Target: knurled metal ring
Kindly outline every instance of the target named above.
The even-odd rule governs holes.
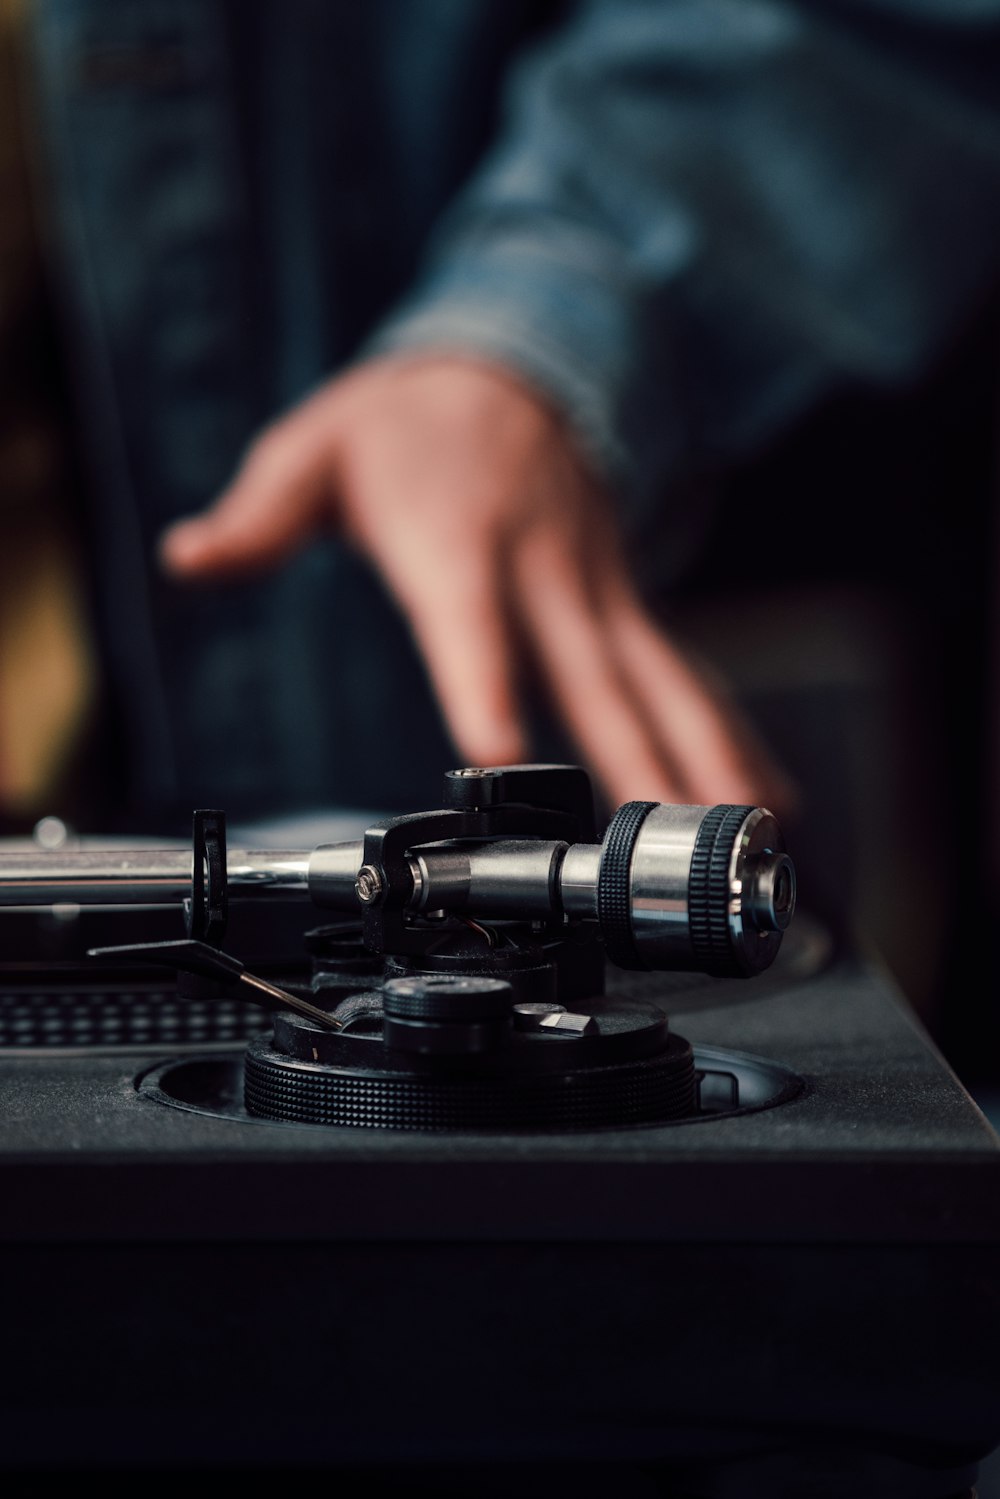
[[[698,830],[690,864],[688,899],[689,927],[692,949],[700,969],[716,976],[740,975],[744,971],[734,947],[729,921],[730,867],[735,837],[754,807],[723,804],[712,808],[707,812]]]
[[[621,805],[608,826],[603,843],[597,885],[597,905],[598,919],[608,958],[619,967],[629,969],[642,969],[646,967],[639,954],[631,924],[631,860],[640,829],[648,813],[659,804],[651,801],[633,801]]]

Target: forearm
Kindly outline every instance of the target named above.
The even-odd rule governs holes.
[[[1000,104],[990,83],[1000,65],[1000,7],[929,0],[918,6],[795,3],[791,0],[719,0],[664,4],[606,0],[582,7],[573,23],[522,66],[510,89],[506,130],[497,149],[441,227],[414,295],[375,334],[370,349],[438,346],[478,352],[517,369],[563,408],[583,448],[635,506],[659,502],[667,480],[686,468],[737,460],[777,434],[816,401],[846,385],[894,385],[917,377],[973,314],[1000,267]]]

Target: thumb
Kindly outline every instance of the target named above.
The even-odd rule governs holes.
[[[251,447],[231,484],[210,508],[198,515],[173,524],[159,538],[159,559],[166,572],[177,578],[234,576],[270,568],[294,553],[334,511],[335,493],[336,438],[333,426],[317,408],[302,408],[266,431]]]

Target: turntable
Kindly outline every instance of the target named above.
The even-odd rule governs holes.
[[[0,1067],[5,1123],[0,1151],[6,1303],[0,1438],[7,1472],[297,1471],[355,1483],[354,1492],[653,1494],[693,1496],[886,1495],[933,1499],[970,1492],[978,1462],[1000,1443],[1000,1142],[883,972],[800,908],[793,858],[767,809],[626,803],[598,836],[587,775],[571,765],[449,771],[438,808],[367,822],[315,847],[235,846],[221,811],[195,812],[192,844],[8,846],[0,851]]]

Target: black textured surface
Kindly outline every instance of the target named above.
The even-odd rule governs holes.
[[[698,967],[705,973],[722,977],[740,974],[742,968],[730,937],[728,916],[729,900],[729,867],[735,838],[742,824],[754,809],[750,806],[718,805],[709,810],[700,824],[692,853],[688,890],[688,910],[691,946]]]
[[[523,1076],[515,1074],[466,1078],[396,1073],[360,1073],[301,1062],[275,1051],[262,1040],[252,1042],[247,1055],[245,1096],[247,1111],[256,1117],[329,1126],[410,1131],[507,1130],[517,1127],[564,1130],[665,1121],[692,1114],[695,1106],[695,1074],[690,1045],[674,1036],[661,1056],[612,1066]]]
[[[107,983],[87,988],[61,981],[27,983],[20,987],[0,989],[0,1049],[147,1047],[203,1046],[240,1042],[259,1032],[266,1019],[246,1002],[225,997],[208,1000],[179,995],[169,984],[161,989],[141,978],[132,983]]]
[[[484,1136],[345,1129],[198,1115],[144,1098],[138,1084],[166,1055],[9,1054],[0,1061],[5,1126],[0,1138],[0,1270],[8,1287],[0,1391],[1,1466],[152,1469],[271,1463],[287,1472],[317,1463],[334,1483],[343,1465],[360,1464],[366,1494],[386,1457],[386,1419],[391,1412],[392,1456],[405,1475],[469,1463],[472,1483],[504,1462],[518,1492],[527,1465],[636,1464],[657,1474],[663,1491],[718,1498],[945,1499],[1000,1438],[1000,1381],[993,1352],[1000,1334],[1000,1141],[881,974],[850,956],[798,975],[794,943],[767,973],[749,981],[625,974],[622,985],[659,986],[676,1030],[704,1049],[717,1046],[781,1060],[806,1078],[800,1097],[759,1113],[681,1125]]]
[[[662,988],[674,1029],[697,1046],[717,1046],[777,1060],[805,1077],[807,1091],[790,1105],[737,1119],[708,1120],[686,1129],[648,1127],[572,1134],[422,1136],[277,1124],[253,1126],[165,1109],[139,1096],[135,1080],[170,1054],[46,1056],[0,1058],[6,1124],[0,1138],[0,1181],[6,1205],[0,1233],[14,1238],[119,1235],[186,1237],[296,1236],[404,1237],[623,1238],[686,1240],[848,1241],[1000,1241],[1000,1142],[882,974],[849,957],[800,982],[786,977],[784,945],[772,969],[754,979],[690,982],[672,974]]]
[[[512,985],[503,979],[494,979],[487,976],[464,977],[435,974],[424,974],[417,976],[393,978],[386,981],[382,991],[385,1014],[403,1018],[462,1022],[503,1017],[509,1015],[513,999]]]
[[[597,888],[598,921],[609,960],[620,967],[628,969],[642,969],[646,967],[639,955],[632,930],[630,888],[632,853],[643,821],[657,803],[632,800],[620,806],[607,828],[603,841]]]

